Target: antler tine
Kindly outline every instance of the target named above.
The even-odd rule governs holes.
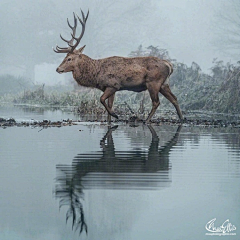
[[[81,24],[83,29],[82,28],[82,33],[84,29],[85,31],[85,25],[86,21],[85,23],[83,19],[83,22],[80,17],[77,15],[78,18]]]
[[[80,42],[81,38],[82,40],[83,34],[84,36],[86,22],[89,14],[89,9],[86,17],[85,16],[82,10],[81,9],[82,18],[84,19],[82,19],[76,14],[78,19],[82,26],[82,31],[79,37],[77,39],[74,35],[74,37],[72,36],[76,41],[77,42],[73,45],[69,45],[71,48],[72,46],[72,48],[71,52],[75,51],[74,50]]]
[[[68,17],[67,20],[68,25],[72,30],[76,30],[77,24],[77,19],[74,12],[73,11],[74,20],[74,24],[73,28],[69,22]]]
[[[82,21],[81,19],[78,15],[73,12],[74,20],[74,26],[72,26],[69,22],[68,17],[67,20],[68,26],[72,29],[72,33],[71,34],[72,38],[71,40],[67,40],[62,37],[60,33],[60,38],[65,42],[67,43],[69,47],[62,48],[57,46],[56,47],[56,51],[54,48],[53,50],[58,53],[66,53],[73,52],[75,48],[76,48],[84,34],[85,30],[85,26],[89,13],[89,9],[87,14],[85,18],[85,16],[82,10],[81,9],[82,19],[83,17]],[[82,26],[82,31],[79,37],[75,37],[77,24],[77,19],[79,20]],[[75,39],[76,43],[74,45],[73,42]]]
[[[77,19],[74,12],[73,11],[74,21],[74,26],[72,27],[69,22],[67,18],[67,20],[69,27],[72,29],[73,33],[71,33],[72,37],[72,39],[71,40],[67,42],[70,47],[72,47],[73,42],[75,38],[77,23]]]
[[[71,33],[72,38],[74,38],[75,40],[79,39],[77,38],[72,34]]]
[[[87,14],[86,18],[82,10],[81,11],[81,15],[82,13],[83,22],[81,19],[77,14],[77,16],[79,20],[82,25],[85,25],[86,22],[89,14],[89,9]]]
[[[88,10],[86,18],[85,16],[82,10],[81,9],[82,16],[85,23],[86,23],[89,13],[89,10]]]
[[[60,33],[60,38],[67,43],[68,43],[72,40],[67,40],[62,37]]]
[[[59,53],[68,53],[70,48],[59,48],[61,47],[56,46],[56,51],[53,47],[54,52]]]
[[[67,47],[62,47],[56,46],[56,49],[59,50],[67,50],[69,48]]]
[[[84,21],[85,20],[85,16],[81,8],[81,12],[83,20]]]
[[[75,38],[77,23],[77,19],[75,15],[75,13],[73,13],[74,19],[74,26],[72,26],[69,22],[68,17],[67,20],[68,26],[72,29],[73,33],[71,33],[72,39],[70,40],[66,40],[65,37],[64,39],[60,33],[60,38],[70,46],[68,47],[64,47],[64,48],[56,46],[56,50],[54,50],[55,52],[60,53],[66,53],[71,52],[72,48],[72,45]]]
[[[89,10],[88,10],[86,18],[85,19],[85,23],[87,21],[89,14]]]

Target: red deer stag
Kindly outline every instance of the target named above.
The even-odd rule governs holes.
[[[148,123],[154,114],[160,103],[158,94],[159,92],[165,96],[174,106],[181,121],[183,118],[176,96],[170,90],[168,80],[173,71],[172,63],[155,57],[138,57],[128,58],[115,56],[97,60],[92,59],[82,53],[84,49],[85,45],[78,49],[76,49],[84,34],[86,22],[89,14],[89,10],[86,16],[84,14],[81,9],[82,19],[73,13],[74,19],[74,26],[71,25],[67,19],[68,26],[72,29],[71,40],[66,40],[60,35],[61,39],[67,43],[68,47],[63,48],[56,46],[55,53],[67,53],[67,55],[56,70],[59,73],[72,72],[74,78],[77,82],[80,85],[99,89],[104,92],[100,99],[101,102],[108,112],[108,121],[111,122],[111,116],[118,118],[112,109],[115,93],[116,92],[122,90],[127,90],[137,92],[148,90],[152,101],[152,109],[146,121]],[[82,31],[79,37],[76,37],[77,17],[82,26]],[[108,98],[108,104],[104,101]]]

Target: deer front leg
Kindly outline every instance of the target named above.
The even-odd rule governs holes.
[[[112,99],[110,97],[115,94],[116,90],[116,89],[108,87],[108,89],[107,87],[103,94],[100,98],[100,102],[102,103],[109,114],[114,117],[118,119],[118,117],[112,110],[109,106],[108,107],[105,101],[105,100],[109,98],[110,98],[110,101],[111,103],[111,99],[112,101],[113,103],[114,96],[113,98],[113,99]]]
[[[112,111],[113,102],[114,102],[115,93],[109,97],[108,100],[108,106],[111,111]],[[108,114],[108,123],[112,122],[111,121],[111,116],[112,115]]]

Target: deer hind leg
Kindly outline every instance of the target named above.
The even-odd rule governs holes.
[[[146,123],[150,123],[149,122],[156,111],[156,110],[160,104],[159,97],[159,95],[158,97],[160,87],[159,84],[155,83],[156,84],[150,83],[152,84],[148,84],[147,86],[152,102],[152,108],[150,113],[146,121]]]
[[[115,94],[116,90],[117,89],[111,88],[106,88],[106,89],[103,94],[100,98],[100,102],[103,104],[108,113],[109,114],[114,117],[118,119],[118,116],[112,111],[111,107],[108,106],[105,101],[105,100],[110,98],[110,106],[113,104],[114,96],[111,98],[110,97]],[[111,103],[112,101],[112,104]]]
[[[163,84],[160,89],[160,93],[165,97],[172,103],[176,110],[179,118],[181,120],[183,120],[183,117],[177,100],[176,96],[172,93],[168,84]]]
[[[112,111],[113,104],[115,95],[115,93],[109,97],[108,100],[108,106],[111,111]],[[112,122],[111,121],[111,116],[112,115],[108,114],[108,123]]]

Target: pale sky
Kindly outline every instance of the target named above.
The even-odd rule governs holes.
[[[137,0],[123,0],[119,1],[101,0],[91,0],[87,1],[81,0],[69,0],[68,2],[61,0],[38,0],[34,1],[26,0],[19,1],[15,0],[0,0],[0,15],[2,18],[0,25],[0,50],[1,54],[0,65],[0,74],[6,73],[18,75],[24,74],[28,74],[28,69],[32,68],[31,62],[39,64],[49,64],[49,69],[41,70],[43,75],[46,71],[55,72],[55,68],[50,65],[60,63],[64,56],[57,54],[52,51],[52,47],[56,44],[60,46],[64,46],[58,34],[62,33],[65,38],[69,39],[70,35],[70,31],[66,21],[67,17],[72,23],[72,11],[79,13],[81,7],[86,12],[88,8],[90,13],[84,36],[80,44],[87,44],[84,53],[93,58],[107,57],[116,55],[126,57],[132,51],[136,50],[141,43],[145,48],[151,45],[168,50],[171,58],[177,59],[177,61],[190,65],[193,61],[199,64],[204,72],[210,72],[209,70],[212,66],[212,59],[217,58],[228,62],[232,57],[215,47],[221,40],[216,30],[222,23],[218,13],[226,11],[231,15],[231,8],[225,10],[225,6],[232,2],[225,0],[153,0],[149,1]],[[237,59],[232,59],[233,63]],[[40,78],[45,78],[41,74]],[[15,68],[13,72],[13,65]]]

